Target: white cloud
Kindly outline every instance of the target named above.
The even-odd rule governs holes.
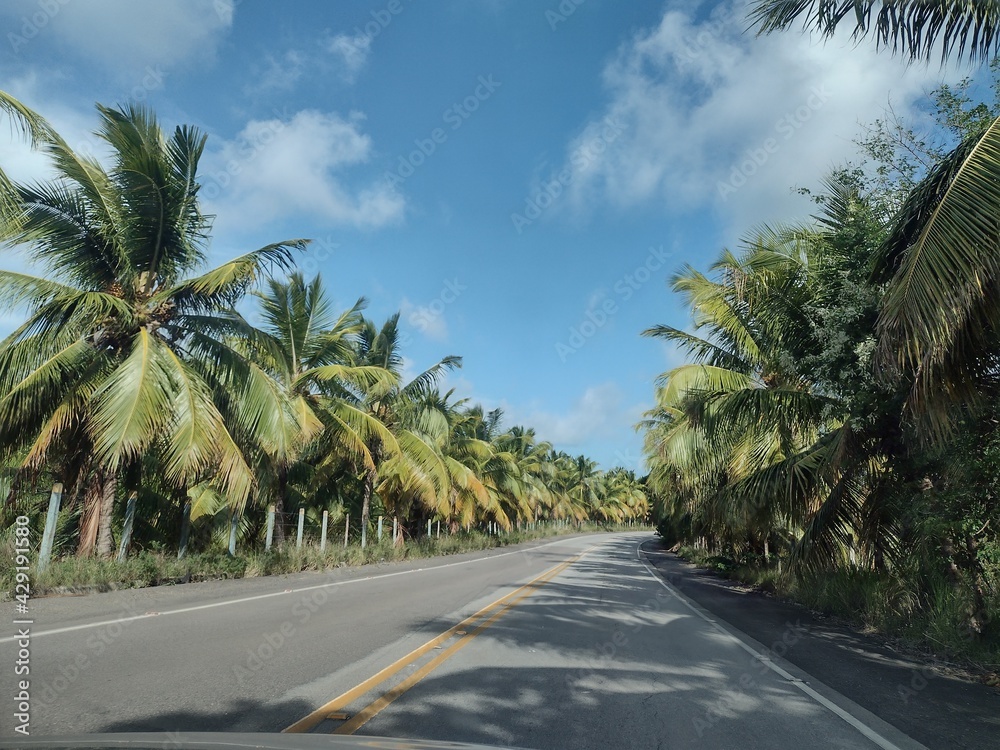
[[[620,389],[613,383],[606,383],[588,388],[571,408],[565,413],[556,413],[546,410],[528,410],[523,412],[517,408],[504,406],[507,424],[521,424],[534,427],[539,438],[551,442],[560,450],[582,445],[591,441],[599,441],[613,435],[620,435],[624,429],[630,429],[635,420],[631,410],[625,407]]]
[[[118,0],[53,0],[45,4],[34,0],[5,0],[0,13],[6,18],[11,32],[30,44],[40,35],[51,34],[63,48],[105,67],[128,80],[142,75],[147,67],[171,67],[179,63],[195,64],[213,56],[218,39],[233,25],[233,0],[129,0],[125,2]]]
[[[264,65],[254,76],[254,81],[244,89],[250,94],[264,94],[291,91],[311,69],[329,72],[331,66],[344,82],[353,83],[366,63],[370,52],[371,38],[363,34],[351,35],[341,33],[309,44],[303,49],[290,49],[279,56],[268,54],[264,57]]]
[[[569,142],[563,167],[568,175],[563,202],[582,214],[601,204],[621,209],[655,203],[680,212],[713,205],[740,231],[751,225],[799,213],[807,204],[791,188],[814,185],[831,169],[856,155],[852,141],[859,131],[859,122],[870,122],[882,114],[890,98],[899,113],[915,117],[914,103],[941,81],[942,73],[937,67],[909,66],[868,46],[834,40],[826,44],[794,31],[761,38],[746,33],[745,7],[722,4],[712,20],[695,23],[690,3],[673,2],[656,28],[637,34],[605,67],[602,80],[610,101]],[[744,185],[738,176],[728,190],[722,187],[734,177],[734,169],[746,179]]]
[[[350,168],[367,162],[371,153],[371,138],[361,131],[362,117],[356,114],[346,119],[336,114],[304,109],[289,117],[250,121],[235,139],[223,142],[207,157],[203,177],[203,196],[211,212],[218,215],[216,227],[233,227],[244,230],[257,228],[273,220],[306,217],[322,220],[331,224],[368,228],[381,226],[401,218],[404,210],[404,199],[380,178],[358,187],[346,175]]]
[[[364,34],[357,34],[351,35],[342,33],[330,38],[325,45],[327,50],[337,59],[341,67],[340,74],[345,81],[352,82],[356,79],[357,75],[364,66],[370,53],[371,37]]]
[[[448,338],[448,328],[446,319],[441,309],[433,305],[418,305],[413,303],[407,298],[403,298],[400,304],[401,318],[429,339],[439,342],[446,342]]]
[[[289,50],[279,58],[269,54],[265,58],[266,67],[246,90],[250,93],[264,93],[288,91],[292,89],[302,76],[306,66],[306,58],[304,54],[296,50]]]

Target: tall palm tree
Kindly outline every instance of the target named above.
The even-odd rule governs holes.
[[[632,471],[616,467],[602,476],[594,516],[602,520],[620,523],[624,521],[644,518],[649,510],[649,502],[641,483]]]
[[[455,400],[453,390],[442,394],[434,387],[399,404],[400,428],[422,442],[428,449],[424,454],[429,461],[438,461],[434,471],[428,472],[409,458],[408,451],[400,456],[397,466],[401,477],[414,488],[408,493],[409,499],[425,512],[443,519],[453,534],[461,526],[468,526],[488,511],[499,512],[499,507],[482,468],[493,456],[490,444],[479,437],[481,410],[467,408],[465,399]],[[392,505],[399,507],[398,493],[379,490],[384,500],[388,497]]]
[[[74,481],[86,484],[82,547],[86,553],[98,535],[102,553],[110,552],[109,520],[118,482],[125,477],[134,486],[141,456],[153,450],[161,456],[163,478],[181,488],[213,475],[235,503],[244,502],[254,484],[253,473],[234,439],[234,431],[272,441],[276,415],[287,408],[267,377],[226,342],[234,336],[253,338],[254,332],[233,307],[270,268],[290,268],[293,251],[306,246],[302,239],[271,244],[206,272],[204,268],[211,221],[199,210],[197,168],[206,140],[194,127],[179,127],[167,138],[149,109],[132,105],[117,109],[100,106],[98,136],[112,149],[110,168],[76,153],[53,131],[40,143],[58,177],[46,184],[14,186],[18,197],[17,214],[3,218],[0,241],[23,252],[34,264],[44,266],[47,276],[0,271],[0,297],[7,307],[30,309],[27,321],[0,343],[0,456],[26,451],[21,468],[35,472],[51,457],[78,458]]]
[[[279,520],[287,508],[290,490],[289,475],[294,466],[305,470],[304,457],[320,458],[319,465],[347,456],[368,468],[374,468],[374,461],[367,444],[376,440],[394,452],[398,450],[393,435],[381,422],[352,403],[349,390],[392,387],[397,376],[382,367],[353,365],[354,338],[364,324],[361,312],[366,301],[360,298],[351,308],[335,315],[319,274],[308,283],[297,270],[285,280],[269,279],[263,291],[256,293],[260,305],[261,335],[242,343],[252,361],[259,364],[279,385],[290,408],[283,416],[281,442],[264,448],[260,456],[267,493],[274,502]],[[284,524],[279,522],[275,530],[279,543],[284,537]]]
[[[1000,3],[995,0],[823,0],[755,0],[750,15],[753,24],[764,34],[787,29],[798,20],[802,20],[805,27],[830,37],[843,22],[854,25],[853,36],[857,39],[873,36],[880,47],[886,47],[913,60],[930,58],[938,45],[943,59],[952,56],[974,62],[986,62],[996,55],[1000,47]]]
[[[414,469],[425,476],[424,487],[433,486],[439,491],[447,485],[447,479],[442,472],[440,461],[430,446],[417,435],[403,426],[402,415],[409,403],[431,392],[440,378],[448,371],[461,366],[461,357],[448,356],[404,384],[398,380],[403,368],[399,327],[399,312],[389,317],[380,328],[367,319],[358,334],[354,363],[361,365],[379,367],[397,376],[396,384],[382,384],[357,393],[357,405],[387,426],[395,437],[399,448],[399,455],[387,456],[387,444],[374,434],[367,446],[373,462],[362,469],[362,504],[361,519],[362,529],[366,530],[369,522],[372,495],[379,480],[379,464],[385,457],[394,459],[393,469],[400,478],[406,471],[412,480]]]
[[[697,536],[720,536],[729,543],[759,542],[791,526],[799,529],[796,556],[803,564],[828,563],[848,547],[857,547],[878,565],[898,539],[886,512],[886,496],[874,490],[884,480],[896,430],[873,418],[870,410],[802,366],[823,349],[825,330],[815,327],[830,306],[828,297],[844,293],[843,271],[834,261],[838,252],[857,254],[863,250],[850,244],[864,224],[864,205],[843,185],[839,196],[828,204],[822,230],[765,231],[750,240],[742,256],[725,253],[715,268],[719,279],[708,279],[691,268],[675,277],[674,288],[685,294],[695,313],[696,326],[708,332],[702,337],[662,325],[646,333],[681,345],[696,359],[661,376],[657,409],[648,415],[647,449],[651,454],[653,488],[682,505],[674,515],[689,517]],[[828,291],[823,284],[827,277],[834,280]]]
[[[520,501],[525,520],[536,521],[550,514],[558,499],[552,485],[556,472],[556,465],[549,459],[552,452],[552,445],[543,441],[538,441],[534,429],[514,426],[507,432],[494,438],[494,442],[498,449],[510,455],[517,468],[520,479],[521,497]]]

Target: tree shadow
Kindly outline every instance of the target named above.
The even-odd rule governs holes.
[[[926,662],[895,650],[885,640],[859,632],[798,605],[751,590],[704,569],[700,569],[663,550],[657,539],[643,543],[643,550],[651,553],[646,560],[658,574],[683,594],[804,671],[929,748],[980,748],[998,746],[1000,731],[1000,691],[932,668]],[[792,647],[782,647],[782,638],[792,629],[799,637]]]

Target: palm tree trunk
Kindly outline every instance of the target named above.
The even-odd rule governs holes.
[[[94,554],[100,522],[101,501],[103,494],[103,474],[100,470],[87,480],[80,521],[77,557],[88,557]]]
[[[969,629],[973,637],[981,638],[985,633],[990,623],[990,612],[987,604],[986,585],[983,567],[978,556],[978,542],[973,534],[967,534],[965,553],[973,598],[970,608],[969,617]]]
[[[102,491],[99,509],[99,517],[97,537],[97,555],[102,558],[110,557],[113,551],[112,526],[115,496],[117,487],[117,477],[113,474],[103,476]]]
[[[457,533],[460,527],[460,525],[457,519],[457,494],[453,489],[450,494],[450,509],[448,521],[448,526],[450,534],[453,535]]]

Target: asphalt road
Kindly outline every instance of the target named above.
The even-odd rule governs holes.
[[[31,735],[97,732],[172,731],[274,732],[284,730],[432,739],[535,748],[916,748],[922,745],[783,657],[809,634],[792,619],[765,646],[700,607],[670,584],[638,548],[651,534],[583,535],[498,551],[371,568],[35,600],[31,601]],[[0,690],[13,696],[16,642],[0,632]],[[12,731],[10,709],[0,712],[0,735]]]

